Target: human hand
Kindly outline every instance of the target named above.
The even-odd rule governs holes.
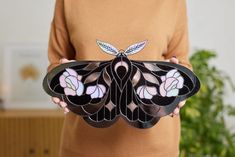
[[[69,110],[67,107],[67,103],[63,101],[62,102],[59,98],[55,97],[51,97],[52,101],[56,104],[60,106],[60,107],[64,109],[64,114],[66,114],[70,111]],[[76,60],[69,60],[65,58],[61,58],[63,59],[60,59],[60,64],[71,62]]]
[[[184,100],[180,102],[173,112],[169,114],[171,117],[176,116],[174,115],[179,115],[180,109],[185,105],[186,101],[187,100]],[[168,61],[176,64],[180,63],[179,62],[179,61],[175,56],[173,57]]]

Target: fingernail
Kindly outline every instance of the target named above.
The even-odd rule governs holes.
[[[56,97],[54,97],[53,96],[52,101],[57,104],[60,102],[60,99]]]
[[[67,104],[66,103],[62,101],[61,103],[60,101],[60,106],[63,108],[67,106]]]
[[[177,115],[179,112],[179,108],[178,107],[174,110],[174,114]]]
[[[66,106],[66,108],[64,108],[64,112],[66,115],[69,111],[69,110]]]

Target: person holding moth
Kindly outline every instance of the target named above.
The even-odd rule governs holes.
[[[186,7],[186,0],[167,0],[161,1],[157,0],[141,1],[130,0],[126,1],[102,1],[102,3],[98,0],[89,1],[85,0],[56,0],[54,15],[51,25],[50,36],[48,48],[48,56],[50,63],[48,67],[48,72],[60,64],[66,63],[72,60],[111,60],[112,56],[100,53],[95,41],[99,39],[110,42],[121,48],[126,47],[131,43],[148,39],[148,46],[139,53],[129,56],[129,59],[144,60],[157,60],[162,61],[167,60],[176,64],[180,64],[187,67],[192,70],[192,67],[188,59],[189,46]],[[179,155],[180,127],[180,118],[179,113],[181,108],[185,105],[186,101],[180,102],[174,112],[169,115],[164,117],[153,127],[146,130],[143,130],[129,126],[120,118],[115,124],[108,128],[94,128],[85,123],[82,118],[69,111],[66,103],[57,98],[53,97],[52,101],[63,108],[66,114],[61,137],[61,141],[59,155],[61,157],[111,157],[124,157],[122,156],[135,157],[141,156],[150,157],[175,157]]]

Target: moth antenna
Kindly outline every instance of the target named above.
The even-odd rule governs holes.
[[[144,40],[144,41],[133,44],[126,48],[125,52],[123,53],[127,55],[131,55],[136,53],[140,51],[144,48],[148,41],[149,40]]]
[[[115,57],[118,53],[118,49],[116,47],[109,43],[96,39],[96,42],[101,49],[108,54],[113,55],[115,55]]]

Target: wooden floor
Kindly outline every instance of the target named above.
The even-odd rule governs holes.
[[[10,110],[6,111],[0,111],[0,157],[58,157],[58,152],[60,137],[61,130],[63,123],[64,116],[62,110]]]

